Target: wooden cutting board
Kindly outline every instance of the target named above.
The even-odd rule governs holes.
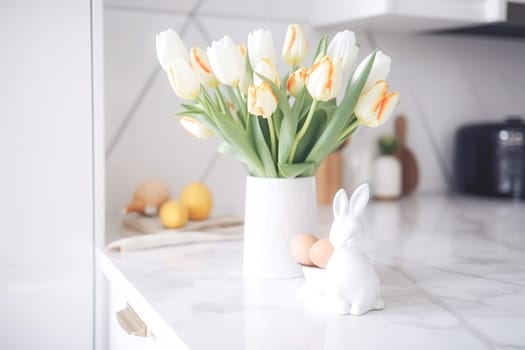
[[[123,217],[122,224],[124,229],[132,232],[144,234],[152,234],[162,232],[210,231],[216,232],[226,230],[242,230],[243,218],[239,216],[226,216],[212,217],[207,220],[201,221],[190,221],[183,227],[176,229],[165,229],[158,218],[159,217],[149,217],[136,214],[128,214]]]
[[[406,144],[407,124],[407,119],[403,116],[398,116],[395,121],[395,132],[401,144],[395,154],[396,158],[400,161],[402,169],[402,194],[405,195],[415,190],[417,186],[419,174],[418,171],[418,165],[415,157],[411,150],[407,148]]]

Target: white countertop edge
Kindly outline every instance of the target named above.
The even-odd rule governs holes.
[[[151,331],[156,336],[157,342],[166,348],[185,349],[191,350],[164,320],[158,314],[154,309],[119,270],[99,247],[95,249],[95,262],[96,266],[110,281],[112,286],[116,286],[118,290],[124,292],[127,301],[136,312]]]

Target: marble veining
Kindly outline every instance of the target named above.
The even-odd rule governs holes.
[[[359,317],[331,315],[306,311],[298,293],[304,279],[272,280],[243,280],[241,269],[242,241],[199,244],[125,253],[105,253],[110,263],[116,267],[187,346],[191,349],[380,349],[525,349],[525,228],[525,203],[435,195],[413,197],[391,203],[372,202],[364,218],[367,235],[366,247],[380,277],[385,308]],[[326,235],[330,219],[330,208],[321,208],[319,235]]]

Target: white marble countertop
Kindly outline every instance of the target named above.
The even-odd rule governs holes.
[[[154,332],[172,338],[168,342],[192,349],[422,349],[525,349],[525,203],[460,197],[432,196],[416,196],[397,202],[373,202],[367,209],[364,216],[368,250],[381,280],[385,310],[370,312],[360,317],[330,315],[306,311],[298,292],[304,279],[260,281],[243,279],[241,271],[242,242],[207,243],[123,253],[98,252],[97,263],[110,279],[132,290],[138,313],[144,317]],[[329,210],[325,208],[320,211],[325,228],[328,224]]]

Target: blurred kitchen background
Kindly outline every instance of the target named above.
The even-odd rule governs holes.
[[[525,47],[522,32],[513,37],[507,36],[478,35],[452,34],[435,34],[430,31],[462,27],[465,22],[487,21],[501,11],[502,1],[483,1],[399,2],[391,13],[399,12],[400,16],[389,14],[349,21],[362,15],[361,10],[371,11],[382,6],[378,1],[365,6],[336,3],[269,0],[265,1],[159,0],[146,2],[138,0],[109,0],[104,2],[106,155],[107,221],[110,232],[119,228],[121,207],[128,201],[138,183],[148,179],[159,179],[169,183],[175,195],[186,183],[200,179],[206,174],[206,181],[215,196],[215,208],[222,213],[242,212],[246,170],[240,162],[228,156],[216,155],[219,139],[198,140],[186,133],[176,117],[181,101],[172,91],[155,55],[155,34],[169,28],[179,31],[187,46],[205,46],[229,33],[236,42],[246,42],[249,31],[259,28],[268,29],[273,34],[276,51],[280,53],[288,23],[302,21],[307,31],[312,52],[322,34],[332,35],[342,29],[354,30],[360,47],[357,63],[378,46],[393,59],[389,79],[391,89],[401,93],[400,103],[394,115],[404,114],[408,121],[407,143],[414,153],[419,164],[419,184],[415,194],[424,194],[449,191],[453,180],[453,153],[455,132],[460,125],[473,122],[502,122],[507,115],[525,115]],[[376,141],[380,135],[394,132],[393,117],[383,126],[376,129],[360,128],[344,151],[344,186],[350,188],[362,181],[369,180],[368,164],[377,152]],[[490,35],[501,28],[489,30]]]

